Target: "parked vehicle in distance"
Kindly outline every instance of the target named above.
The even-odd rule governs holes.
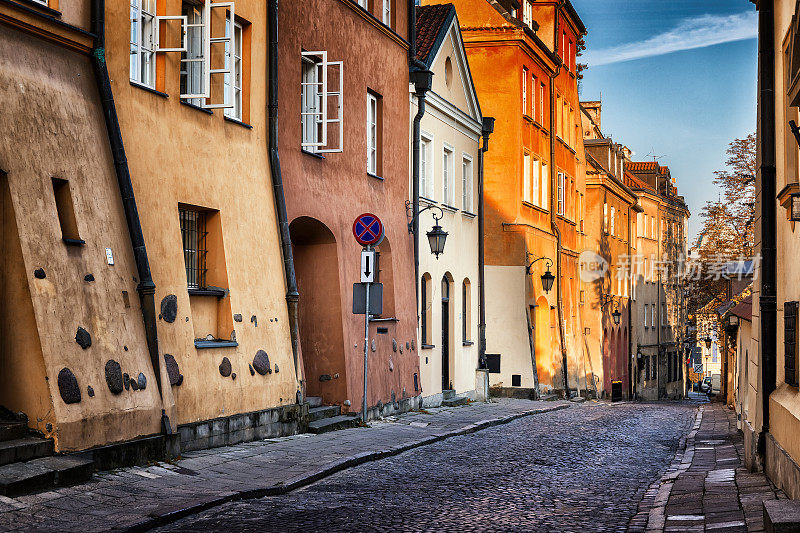
[[[708,393],[711,392],[712,388],[712,377],[705,377],[701,383],[700,384],[700,391],[704,393]]]

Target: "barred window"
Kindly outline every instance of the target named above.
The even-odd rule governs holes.
[[[207,213],[203,211],[185,208],[179,208],[181,233],[187,280],[188,289],[207,289],[206,281],[207,265],[207,237],[208,233],[206,224],[207,218]]]

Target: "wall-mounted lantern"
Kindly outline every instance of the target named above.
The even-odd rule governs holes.
[[[414,224],[414,220],[423,212],[430,209],[435,209],[439,211],[439,215],[432,213],[434,220],[434,225],[432,229],[426,233],[432,253],[437,259],[443,253],[445,245],[446,239],[448,235],[438,223],[443,216],[443,211],[438,205],[430,204],[420,210],[416,213],[413,213],[413,206],[410,201],[406,201],[407,214],[411,217],[408,225],[409,233],[413,233]]]
[[[438,260],[439,255],[443,253],[446,240],[448,233],[444,231],[438,223],[441,217],[437,217],[434,213],[433,217],[435,221],[433,228],[427,232],[427,236],[431,250],[431,253],[434,254],[436,259]]]
[[[790,217],[790,221],[800,221],[800,193],[790,194],[790,208],[789,213]]]
[[[739,317],[734,315],[730,315],[729,318],[729,326],[730,326],[734,327],[739,325]]]
[[[706,347],[706,348],[710,350],[712,346],[712,340],[710,336],[707,336],[704,340]]]
[[[620,323],[621,318],[621,314],[619,310],[617,308],[612,314],[613,321],[615,325],[619,325]]]
[[[531,267],[537,262],[541,260],[546,261],[547,267],[547,271],[541,275],[542,288],[545,293],[549,293],[553,286],[555,280],[555,276],[551,273],[550,269],[552,266],[552,261],[548,258],[543,256],[535,259],[530,263],[526,267],[526,271],[528,275],[532,274]],[[532,254],[528,253],[527,255],[529,259]]]

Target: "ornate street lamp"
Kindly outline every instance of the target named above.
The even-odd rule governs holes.
[[[443,253],[446,240],[448,233],[444,231],[438,222],[441,217],[437,217],[433,215],[435,222],[433,228],[426,234],[429,241],[431,252],[435,257],[438,260],[439,255]]]
[[[546,261],[547,267],[547,271],[541,275],[542,288],[545,293],[549,293],[553,286],[556,277],[551,273],[550,269],[552,266],[552,260],[543,256],[542,257],[536,258],[526,266],[526,271],[528,275],[532,274],[532,266],[537,262],[542,260]],[[533,254],[527,253],[528,259]]]
[[[432,253],[437,259],[443,253],[447,236],[448,235],[438,223],[443,216],[443,211],[438,205],[430,204],[420,210],[416,213],[413,213],[413,206],[410,201],[406,201],[406,205],[407,213],[410,217],[410,221],[408,225],[409,232],[413,234],[413,224],[415,219],[423,212],[430,209],[435,209],[439,211],[439,215],[432,213],[434,220],[434,225],[431,230],[427,232],[427,236]]]
[[[704,340],[706,347],[706,348],[710,350],[712,346],[712,340],[710,336],[707,336]]]
[[[620,323],[621,318],[621,314],[619,310],[617,308],[612,314],[613,321],[615,325],[619,325]]]

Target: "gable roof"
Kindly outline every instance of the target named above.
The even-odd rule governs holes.
[[[648,184],[638,178],[633,174],[630,171],[626,170],[624,174],[624,183],[633,189],[646,189],[652,191],[652,187]],[[630,163],[627,164],[630,165]]]
[[[416,58],[430,67],[436,54],[434,53],[444,41],[449,27],[455,15],[455,6],[449,3],[444,4],[417,6],[416,10],[417,16],[416,22],[417,40]]]

